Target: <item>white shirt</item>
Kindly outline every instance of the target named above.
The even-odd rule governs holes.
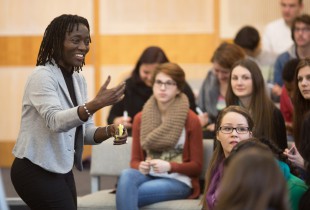
[[[177,173],[170,173],[166,172],[162,173],[158,173],[154,172],[153,168],[151,166],[151,169],[149,173],[150,175],[159,177],[175,179],[186,184],[187,185],[192,189],[191,178],[183,174]],[[184,127],[181,134],[179,140],[175,146],[175,148],[179,148],[179,147],[183,148],[184,147],[186,136],[186,132]]]
[[[278,55],[284,52],[290,48],[293,44],[293,41],[291,37],[291,29],[285,22],[283,18],[281,18],[270,23],[266,26],[265,31],[262,38],[263,45],[263,49],[272,53],[274,53]]]

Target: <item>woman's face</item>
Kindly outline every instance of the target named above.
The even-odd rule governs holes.
[[[232,71],[231,79],[231,83],[232,89],[234,94],[239,98],[251,97],[253,90],[253,83],[251,74],[249,70],[241,66],[236,66]]]
[[[156,63],[152,64],[141,64],[139,70],[139,75],[141,79],[147,86],[152,87],[152,75],[158,65],[159,64]]]
[[[239,128],[239,130],[243,130],[249,127],[246,118],[242,115],[236,112],[228,112],[223,116],[220,127],[216,134],[217,140],[220,141],[222,147],[224,152],[225,157],[228,157],[233,147],[239,142],[243,140],[245,140],[251,137],[253,132],[249,131],[242,134],[238,133],[236,129],[233,129],[231,133],[228,133],[224,131],[226,130],[230,130],[230,128]]]
[[[155,78],[155,82],[153,86],[153,92],[154,96],[158,102],[159,103],[164,104],[168,104],[174,100],[176,96],[176,95],[180,93],[180,91],[177,87],[176,82],[169,76],[168,75],[161,72],[157,74]]]
[[[308,66],[304,66],[306,67],[301,68],[298,73],[297,77],[298,85],[300,91],[303,97],[307,100],[309,100],[310,98],[310,67]]]
[[[66,69],[70,71],[72,70],[72,67],[77,67],[82,66],[84,61],[85,57],[89,50],[90,38],[89,32],[86,26],[82,24],[79,24],[79,27],[74,26],[73,31],[69,34],[68,32],[66,35],[64,42],[63,54],[61,59],[58,63]]]
[[[222,66],[215,61],[213,64],[213,67],[215,75],[221,84],[222,83],[228,83],[229,78],[230,74],[230,69],[223,68]]]

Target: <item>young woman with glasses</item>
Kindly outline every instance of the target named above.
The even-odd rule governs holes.
[[[163,49],[157,46],[150,46],[145,49],[141,54],[134,68],[131,73],[130,77],[126,79],[126,87],[123,99],[117,103],[112,106],[107,119],[108,124],[123,124],[128,130],[128,135],[132,135],[132,122],[135,115],[142,110],[143,106],[153,93],[152,86],[152,80],[151,82],[152,75],[156,68],[159,64],[169,62],[169,60],[166,54]],[[184,87],[182,90],[188,97],[191,109],[195,110],[196,106],[194,93],[188,83],[185,83]]]
[[[152,84],[153,94],[144,106],[142,112],[140,112],[134,117],[132,133],[133,134],[132,151],[130,164],[131,168],[123,171],[118,182],[116,194],[116,206],[118,210],[137,210],[141,207],[158,202],[178,199],[193,198],[197,198],[200,194],[199,177],[202,169],[203,159],[202,131],[198,117],[189,107],[188,97],[181,91],[185,83],[185,73],[177,64],[169,63],[164,63],[156,67],[152,80]]]
[[[256,63],[249,59],[243,59],[234,64],[230,75],[228,88],[226,96],[226,102],[227,106],[232,105],[239,105],[247,109],[252,117],[255,127],[252,134],[256,137],[265,137],[272,140],[280,149],[284,150],[287,146],[287,140],[285,123],[281,112],[274,104],[268,95],[265,87],[265,83],[260,69]]]
[[[203,209],[213,210],[216,203],[218,192],[218,186],[220,182],[221,178],[223,174],[223,162],[229,155],[234,146],[239,142],[247,139],[252,137],[253,121],[250,115],[246,109],[240,106],[229,106],[221,111],[219,115],[215,124],[216,136],[215,149],[205,177],[205,187],[203,196],[202,201]]]

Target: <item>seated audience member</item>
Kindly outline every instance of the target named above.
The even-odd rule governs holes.
[[[279,0],[281,11],[282,17],[267,24],[262,37],[263,49],[267,51],[271,52],[277,55],[281,54],[293,45],[293,41],[291,37],[291,28],[293,20],[302,13],[303,5],[302,0]]]
[[[252,134],[256,137],[264,136],[273,141],[277,146],[283,150],[287,148],[287,141],[285,123],[282,115],[280,111],[274,104],[268,96],[266,91],[265,84],[262,74],[257,64],[253,61],[249,59],[244,59],[235,63],[232,70],[229,80],[229,85],[227,90],[226,99],[226,105],[239,105],[246,108],[250,113],[254,122],[255,127]]]
[[[299,62],[299,59],[292,59],[285,64],[282,75],[284,85],[282,88],[282,93],[280,97],[280,110],[284,118],[285,122],[288,139],[289,140],[293,140],[292,134],[293,130],[292,121],[293,123],[293,106],[292,102],[293,92],[293,82],[295,70]]]
[[[294,114],[293,121],[293,129],[294,127],[293,134],[295,144],[293,144],[291,149],[287,148],[284,152],[292,163],[299,168],[300,172],[300,177],[304,180],[306,175],[305,166],[305,162],[303,158],[299,152],[300,149],[302,149],[300,144],[304,137],[301,136],[301,132],[300,128],[301,128],[305,113],[310,112],[310,91],[309,93],[310,87],[310,58],[304,58],[306,59],[301,59],[295,71],[294,79],[294,83],[293,90],[294,90],[293,97]]]
[[[225,167],[225,171],[219,189],[219,199],[215,207],[216,210],[290,210],[288,199],[288,195],[284,178],[271,152],[267,150],[255,147],[240,152],[234,156],[232,158],[229,162],[228,166]]]
[[[291,208],[293,210],[298,210],[298,206],[301,198],[308,188],[304,181],[293,174],[297,173],[296,169],[291,163],[288,159],[286,155],[283,154],[283,150],[279,149],[274,143],[265,138],[251,138],[241,142],[236,145],[231,152],[229,157],[225,161],[225,166],[229,164],[230,160],[234,158],[235,155],[244,150],[247,150],[251,148],[259,148],[265,150],[271,151],[276,160],[283,174],[287,184],[287,189],[289,193],[289,197]]]
[[[226,43],[222,43],[215,51],[211,59],[213,66],[211,70],[209,70],[207,76],[204,81],[200,89],[199,94],[197,98],[197,105],[202,111],[204,113],[199,115],[200,122],[204,130],[203,138],[214,138],[215,133],[214,124],[219,111],[226,107],[225,100],[226,93],[228,84],[228,80],[231,70],[232,65],[237,61],[244,58],[245,55],[241,48],[234,44]]]
[[[131,135],[132,120],[137,113],[141,111],[145,102],[149,99],[152,94],[152,87],[151,78],[154,71],[157,65],[164,63],[169,61],[164,51],[160,48],[156,46],[150,46],[144,50],[137,62],[132,72],[130,77],[126,81],[126,87],[123,100],[117,103],[112,106],[107,119],[108,123],[120,124],[124,124],[128,131],[128,135]],[[188,96],[190,104],[190,108],[195,111],[196,107],[195,98],[193,91],[186,82],[182,91]]]
[[[304,116],[303,124],[302,124],[300,136],[301,136],[300,147],[300,152],[302,156],[304,159],[304,165],[306,173],[305,180],[307,185],[310,186],[310,140],[309,142],[310,136],[310,112],[306,112],[308,113]],[[301,199],[299,206],[299,210],[309,210],[310,208],[310,189],[308,189]]]
[[[130,163],[131,169],[126,169],[122,172],[118,182],[116,194],[116,206],[118,210],[137,210],[141,207],[158,202],[179,199],[192,198],[196,198],[200,196],[199,177],[202,170],[203,158],[202,129],[198,117],[189,107],[188,98],[181,91],[185,83],[185,76],[184,72],[177,64],[169,63],[165,63],[157,66],[151,81],[153,89],[153,94],[145,104],[141,112],[136,115],[133,122],[133,136],[132,151]]]
[[[243,26],[237,33],[234,39],[234,43],[242,48],[247,56],[247,58],[251,59],[257,63],[261,70],[263,75],[266,82],[272,82],[273,80],[273,70],[276,57],[275,54],[268,51],[263,50],[261,46],[261,41],[259,33],[257,29],[251,26]]]
[[[293,22],[291,30],[292,37],[294,41],[294,45],[289,49],[285,52],[281,54],[277,57],[274,69],[274,84],[273,91],[272,89],[274,95],[279,97],[281,95],[282,91],[283,82],[282,78],[282,74],[285,63],[294,58],[302,59],[308,57],[310,57],[310,15],[306,14],[297,17]]]
[[[294,91],[293,98],[294,114],[293,123],[293,127],[296,128],[293,132],[294,136],[294,140],[298,149],[300,149],[300,141],[301,137],[300,134],[300,130],[297,128],[301,128],[301,125],[303,120],[304,114],[310,111],[310,91],[309,93],[310,87],[310,58],[301,59],[295,71],[294,80],[294,85],[293,89]]]
[[[224,160],[228,157],[233,147],[239,142],[247,139],[252,137],[253,122],[251,117],[247,110],[240,106],[228,106],[220,112],[215,124],[216,134],[216,140],[215,144],[216,144],[209,166],[206,173],[205,182],[205,187],[203,196],[201,202],[203,206],[203,209],[213,210],[218,197],[218,186],[220,182],[221,178],[223,174],[223,164]]]
[[[301,59],[295,71],[294,80],[293,91],[294,89],[293,96],[294,115],[293,120],[293,135],[295,144],[290,149],[286,149],[284,153],[286,154],[291,162],[300,169],[301,178],[305,179],[305,162],[299,151],[301,149],[301,142],[304,138],[301,134],[300,128],[301,128],[305,113],[310,112],[310,91],[309,93],[310,87],[310,58],[304,58],[306,59]]]

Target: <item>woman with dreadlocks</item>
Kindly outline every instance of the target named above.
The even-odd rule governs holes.
[[[59,209],[73,210],[77,209],[77,197],[74,177],[72,171],[73,164],[78,170],[82,170],[82,163],[81,159],[84,144],[98,144],[111,137],[116,135],[119,126],[114,124],[103,127],[96,127],[91,116],[97,111],[106,106],[111,105],[121,100],[126,84],[122,84],[110,89],[106,89],[110,81],[109,76],[92,101],[87,99],[87,87],[85,79],[79,72],[85,63],[85,57],[89,50],[89,46],[91,41],[88,21],[84,18],[76,15],[61,15],[53,20],[46,28],[40,48],[35,69],[28,79],[25,89],[22,105],[22,111],[20,131],[13,152],[15,158],[11,170],[11,179],[16,191],[19,195],[31,209]],[[114,140],[114,144],[121,144],[126,143],[128,131],[124,130],[124,134]]]

